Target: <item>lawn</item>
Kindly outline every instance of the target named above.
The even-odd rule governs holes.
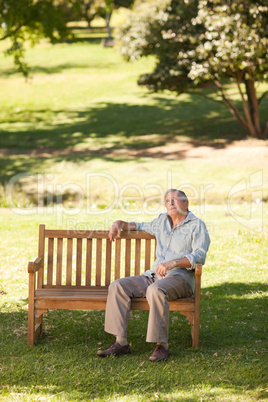
[[[204,218],[210,228],[212,243],[203,276],[200,339],[200,347],[192,350],[189,323],[178,313],[172,313],[170,320],[170,341],[171,357],[165,362],[154,364],[147,361],[153,346],[145,343],[147,312],[132,312],[129,327],[129,340],[132,345],[132,355],[102,359],[96,357],[96,352],[101,345],[107,345],[113,339],[103,331],[104,312],[57,311],[48,313],[45,319],[45,336],[37,341],[36,347],[27,348],[27,261],[35,257],[37,248],[37,231],[39,222],[45,223],[49,227],[55,227],[58,219],[56,213],[20,217],[15,211],[1,209],[1,275],[0,286],[2,290],[0,298],[1,308],[0,364],[1,376],[1,400],[17,400],[24,401],[43,400],[74,401],[81,400],[112,401],[185,400],[194,401],[206,400],[227,401],[264,401],[267,397],[267,265],[267,227],[260,233],[253,232],[242,225],[221,206],[207,206]],[[105,217],[100,213],[93,217],[84,213],[76,217],[77,224],[86,222],[89,228],[97,223],[105,228],[117,215],[116,210]],[[266,206],[262,209],[266,220],[268,210]],[[243,215],[243,206],[238,207],[237,212]],[[138,219],[150,219],[150,216],[143,215]],[[121,213],[122,218],[129,217]]]
[[[0,151],[1,156],[0,211],[0,399],[4,401],[154,401],[264,401],[268,399],[267,340],[267,224],[268,174],[267,141],[251,141],[223,107],[193,95],[151,94],[136,85],[137,76],[153,68],[154,60],[150,58],[132,64],[124,63],[114,49],[100,47],[102,33],[96,30],[91,33],[79,29],[79,41],[51,46],[44,42],[34,49],[28,49],[27,57],[32,68],[32,78],[28,83],[14,71],[12,60],[1,56],[0,71],[1,110]],[[172,313],[170,320],[170,359],[155,365],[147,361],[153,346],[145,343],[147,312],[132,312],[129,327],[129,339],[132,345],[132,355],[100,359],[95,356],[98,348],[111,342],[111,337],[103,332],[104,312],[64,311],[49,312],[45,319],[45,336],[38,340],[34,348],[27,347],[27,262],[36,257],[38,224],[44,223],[51,228],[108,228],[112,221],[120,217],[126,220],[150,220],[163,210],[161,198],[165,190],[171,186],[183,188],[189,194],[191,210],[206,222],[212,240],[202,280],[200,347],[192,350],[189,323],[178,313]],[[268,101],[261,108],[263,122]]]

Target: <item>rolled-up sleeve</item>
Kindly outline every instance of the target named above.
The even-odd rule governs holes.
[[[191,267],[190,267],[186,269],[191,270],[195,268],[195,264],[200,264],[204,265],[205,263],[207,253],[210,243],[210,239],[206,226],[203,221],[199,221],[199,223],[196,227],[192,234],[192,251],[189,253],[187,253],[183,256],[185,257],[190,261]]]

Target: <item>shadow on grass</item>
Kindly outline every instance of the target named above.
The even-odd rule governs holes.
[[[124,163],[128,159],[128,155],[122,156],[115,151],[126,150],[136,150],[135,157],[153,156],[159,158],[167,157],[158,149],[155,155],[147,154],[147,149],[162,146],[173,141],[178,142],[181,135],[190,144],[196,146],[208,143],[213,147],[223,147],[238,137],[233,134],[240,129],[232,119],[226,116],[226,111],[217,105],[213,112],[209,112],[202,99],[195,97],[190,97],[188,101],[180,101],[169,99],[165,99],[155,96],[156,105],[130,105],[121,103],[104,103],[83,111],[53,110],[17,110],[2,124],[16,124],[19,130],[11,132],[5,131],[0,132],[0,148],[2,148],[0,165],[1,175],[0,183],[6,185],[10,178],[22,172],[28,172],[32,174],[42,171],[47,159],[52,157],[56,161],[69,160],[76,162],[91,160],[97,158]],[[169,159],[185,159],[184,150],[169,153]],[[244,134],[239,134],[242,139]]]
[[[75,27],[73,31],[74,36],[65,40],[56,42],[55,41],[54,46],[65,44],[71,45],[74,44],[83,44],[86,46],[94,44],[95,45],[101,45],[102,40],[107,37],[107,30],[104,28],[93,28],[89,30],[86,28],[79,27]],[[69,63],[65,63],[61,64],[48,67],[49,66],[36,66],[30,65],[30,69],[29,71],[30,75],[40,74],[57,74],[62,72],[73,68],[80,69],[89,69],[89,64],[84,65],[80,63],[79,64],[75,63],[71,64]],[[14,67],[7,69],[0,69],[0,76],[3,78],[8,77],[15,74],[18,74],[18,69]],[[96,67],[95,67],[92,58],[90,61],[90,67],[92,68],[98,68],[98,70],[107,69],[107,66],[103,63],[96,63]],[[110,59],[109,63],[109,67],[114,66]],[[87,52],[86,48],[84,51]]]
[[[0,343],[2,356],[1,363],[3,367],[1,383],[4,394],[8,395],[9,389],[16,392],[31,395],[41,393],[50,397],[56,394],[72,400],[91,400],[95,398],[108,399],[127,395],[132,399],[142,394],[145,399],[154,398],[156,392],[160,400],[170,394],[178,395],[178,400],[199,400],[201,396],[206,398],[241,397],[247,392],[253,395],[256,400],[265,396],[265,389],[267,382],[265,354],[267,329],[267,322],[265,322],[266,296],[267,286],[258,282],[246,284],[242,283],[229,283],[202,289],[201,316],[200,348],[191,349],[190,326],[177,312],[170,315],[170,341],[171,357],[166,361],[155,365],[147,361],[153,346],[145,343],[145,337],[148,312],[132,312],[129,324],[129,340],[132,344],[132,355],[100,359],[95,356],[100,343],[105,346],[111,342],[111,337],[103,332],[104,312],[60,311],[50,312],[46,319],[46,336],[38,341],[34,348],[26,348],[26,327],[27,311],[0,313],[2,326]]]
[[[120,163],[124,163],[131,155],[126,152],[122,155],[120,151],[132,151],[135,158],[144,157],[165,158],[177,160],[185,159],[185,150],[183,149],[163,151],[160,147],[169,144],[186,141],[188,145],[196,147],[205,145],[215,148],[223,148],[235,141],[245,138],[247,134],[242,132],[239,126],[225,108],[196,96],[191,95],[186,99],[168,99],[154,96],[155,105],[133,105],[121,103],[100,103],[87,110],[16,110],[2,123],[10,125],[16,124],[17,131],[0,131],[0,151],[1,159],[0,163],[1,175],[0,183],[5,186],[12,177],[23,172],[34,174],[42,171],[48,158],[58,163],[65,160],[79,163],[96,158]]]
[[[201,97],[192,96],[187,100],[164,99],[155,97],[156,105],[132,105],[121,103],[99,103],[90,109],[82,111],[60,110],[53,111],[49,110],[24,110],[14,111],[10,118],[3,121],[4,125],[16,123],[21,130],[10,132],[2,131],[0,147],[5,148],[13,148],[28,149],[41,147],[64,148],[73,147],[88,139],[96,139],[107,140],[112,136],[116,136],[118,142],[115,146],[119,148],[145,148],[159,145],[159,138],[154,142],[153,135],[161,135],[160,144],[164,144],[177,136],[183,136],[196,141],[209,142],[212,146],[219,147],[238,139],[245,138],[246,133],[241,133],[240,128],[224,108],[218,105],[212,106],[208,111],[208,106]]]
[[[31,65],[29,70],[30,75],[43,74],[49,75],[50,74],[59,74],[67,70],[75,69],[78,70],[89,69],[89,64],[85,64],[79,63],[80,64],[75,63],[71,63],[57,64],[52,66],[38,65],[35,66]],[[19,72],[15,67],[3,70],[0,69],[0,76],[3,78],[8,77]],[[102,69],[106,70],[108,65],[102,64],[96,61],[90,60],[90,67],[93,69],[97,69],[101,71]],[[90,41],[97,44],[100,43],[102,38],[95,38]],[[116,63],[109,62],[109,66],[111,69],[113,65],[116,66]],[[80,41],[83,42],[85,41]]]

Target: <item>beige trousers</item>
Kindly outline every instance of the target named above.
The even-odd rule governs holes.
[[[129,316],[132,297],[146,298],[150,307],[146,342],[168,342],[169,322],[169,301],[192,296],[192,290],[186,281],[180,275],[169,276],[154,281],[153,279],[144,275],[139,275],[116,280],[110,284],[108,294],[105,317],[105,331],[111,334],[127,337],[127,327]]]

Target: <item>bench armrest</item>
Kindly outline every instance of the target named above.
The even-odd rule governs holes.
[[[195,276],[200,276],[201,278],[202,272],[202,264],[196,264],[195,267]]]
[[[43,267],[44,259],[43,257],[39,257],[34,260],[35,261],[30,261],[28,264],[28,273],[34,273],[38,271],[39,269]]]
[[[200,264],[196,264],[195,267],[195,295],[196,305],[199,309],[200,308],[200,304],[201,290],[201,281],[202,269],[202,265]]]

